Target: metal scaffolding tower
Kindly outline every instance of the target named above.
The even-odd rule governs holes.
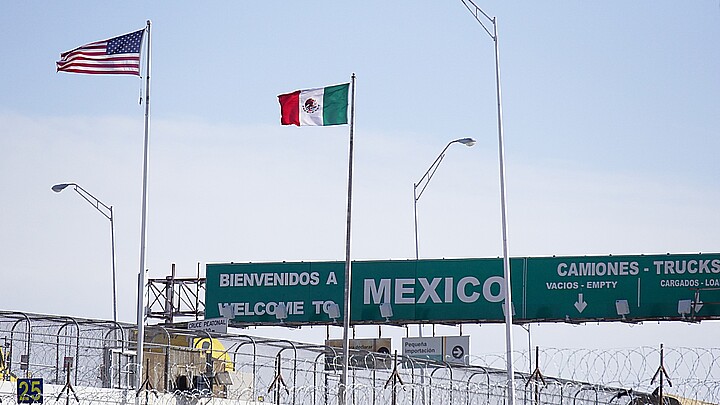
[[[197,276],[193,278],[176,278],[175,263],[171,267],[171,275],[164,278],[148,279],[148,318],[162,319],[166,325],[173,324],[178,317],[180,321],[196,320],[203,319],[205,312],[205,299],[206,279],[200,276],[200,263],[197,267]]]

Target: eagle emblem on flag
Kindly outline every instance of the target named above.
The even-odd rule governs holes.
[[[305,102],[303,106],[303,110],[307,113],[311,114],[317,112],[320,108],[320,106],[318,102],[313,98],[308,98]]]

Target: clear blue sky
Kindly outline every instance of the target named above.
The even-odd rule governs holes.
[[[293,128],[279,126],[278,93],[348,81],[352,72],[358,75],[352,259],[412,258],[414,254],[412,187],[449,140],[470,135],[479,141],[473,148],[453,146],[419,204],[420,257],[493,257],[501,255],[495,84],[492,41],[459,1],[370,1],[356,2],[135,2],[0,2],[0,182],[0,259],[7,284],[0,299],[0,309],[111,319],[109,223],[70,190],[57,195],[49,190],[54,183],[75,181],[115,209],[121,321],[134,321],[139,254],[143,107],[137,104],[143,81],[132,77],[100,77],[55,73],[59,53],[86,43],[142,28],[148,18],[153,21],[152,105],[147,266],[153,279],[166,276],[175,262],[180,276],[194,276],[198,262],[344,260],[347,157],[347,128]],[[510,254],[514,256],[707,252],[720,251],[720,159],[720,5],[717,0],[674,1],[487,1],[477,3],[498,18],[505,130]],[[539,326],[536,339],[545,346],[671,344],[680,331],[697,345],[706,345],[718,324],[625,326],[627,325]],[[502,350],[502,337],[486,345],[487,350]],[[476,333],[495,333],[491,326]],[[626,340],[612,341],[619,331]]]

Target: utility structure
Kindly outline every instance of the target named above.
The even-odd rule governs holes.
[[[503,254],[505,305],[503,306],[505,314],[506,348],[507,383],[507,405],[514,405],[515,399],[513,353],[512,328],[513,323],[510,269],[508,246],[507,208],[505,182],[504,147],[502,116],[501,87],[500,74],[498,32],[496,18],[488,15],[471,0],[460,0],[494,42],[496,88],[497,106],[498,138],[499,166],[502,225],[502,244]],[[492,30],[488,29],[487,23],[492,23]]]
[[[448,148],[455,143],[459,143],[469,147],[473,146],[476,142],[473,138],[460,138],[449,142],[434,161],[418,182],[414,184],[413,188],[414,194],[414,204],[415,244],[416,260],[419,259],[418,223],[417,208],[417,203],[428,185],[443,159]],[[419,193],[418,192],[418,188],[422,186]]]
[[[196,278],[176,278],[175,263],[171,267],[171,275],[164,278],[149,279],[147,284],[149,300],[147,317],[150,318],[163,320],[165,325],[172,325],[177,318],[199,320],[205,318],[205,301],[206,279],[200,276],[200,266],[198,262],[197,274]]]
[[[84,189],[76,183],[60,183],[52,186],[52,191],[59,193],[70,186],[83,198],[94,207],[106,218],[110,221],[111,231],[112,276],[113,321],[117,323],[117,311],[116,266],[115,239],[114,219],[113,212],[113,207],[105,204]]]

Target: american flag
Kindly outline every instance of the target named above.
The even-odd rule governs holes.
[[[58,71],[87,74],[121,74],[140,75],[140,51],[145,28],[134,32],[105,40],[93,42],[79,47],[61,54],[61,60],[56,62]]]

